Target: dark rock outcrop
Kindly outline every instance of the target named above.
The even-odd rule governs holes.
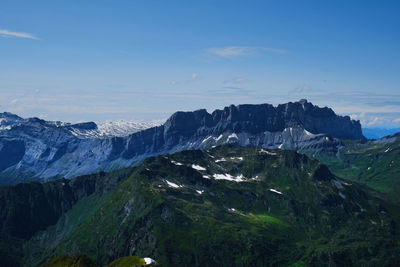
[[[195,134],[217,134],[228,131],[236,133],[243,132],[254,134],[267,131],[272,132],[278,132],[290,127],[300,127],[314,134],[327,134],[340,139],[364,139],[359,121],[352,120],[347,116],[337,116],[332,109],[326,107],[321,108],[310,103],[305,100],[297,102],[291,102],[279,105],[275,107],[269,104],[229,106],[221,110],[216,110],[211,114],[207,113],[205,109],[192,112],[177,112],[171,116],[164,125],[166,134],[179,134],[183,136],[189,136]]]
[[[35,182],[23,183],[11,186],[0,186],[0,234],[24,239],[28,239],[36,232],[56,223],[62,213],[68,210],[79,200],[94,193],[99,194],[103,194],[112,190],[131,173],[131,169],[127,169],[110,176],[103,172],[96,174],[82,176],[72,180],[62,179],[43,184]]]

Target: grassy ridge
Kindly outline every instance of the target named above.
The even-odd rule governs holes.
[[[71,210],[72,229],[55,240],[50,228],[42,233],[39,238],[30,240],[30,247],[54,241],[53,250],[43,246],[45,252],[26,259],[26,263],[39,262],[51,256],[80,253],[88,255],[98,264],[103,265],[118,258],[129,255],[149,256],[166,266],[246,266],[307,265],[322,266],[330,264],[343,265],[358,265],[376,263],[387,265],[398,261],[398,206],[387,202],[374,192],[356,183],[350,184],[336,177],[323,165],[293,151],[264,151],[258,148],[245,148],[225,146],[205,151],[188,151],[146,159],[132,174],[128,179],[111,192],[92,204],[83,202]],[[243,178],[244,182],[208,179],[217,174]],[[72,215],[79,212],[87,214],[82,217]],[[88,205],[92,206],[90,212],[84,209]]]

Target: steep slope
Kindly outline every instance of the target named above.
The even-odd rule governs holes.
[[[343,178],[365,184],[376,190],[389,195],[394,201],[399,202],[400,188],[400,133],[376,140],[362,141],[364,142],[350,141],[342,142],[342,146],[336,154],[330,153],[324,153],[316,154],[315,157],[327,165],[334,173]]]
[[[130,177],[98,204],[94,206],[92,212],[78,223],[73,222],[74,215],[83,209],[81,203],[72,208],[53,226],[36,234],[24,247],[24,261],[27,267],[54,256],[82,253],[95,260],[97,264],[105,264],[117,258],[128,255],[149,256],[164,266],[271,266],[295,264],[299,265],[324,266],[390,265],[399,261],[399,239],[397,226],[399,221],[399,207],[386,202],[376,193],[354,183],[350,184],[331,174],[326,166],[292,151],[224,146],[205,151],[195,150],[149,158],[136,168]],[[73,228],[63,233],[62,229],[71,228]]]
[[[112,175],[104,173],[84,176],[71,180],[62,179],[47,183],[42,184],[34,182],[28,183],[22,183],[17,185],[0,187],[0,266],[17,266],[21,255],[21,247],[24,242],[29,239],[37,232],[55,224],[61,218],[65,218],[64,213],[74,207],[85,202],[88,206],[80,211],[86,210],[89,215],[93,206],[106,194],[111,191],[132,173],[132,169],[124,169],[112,173]],[[79,220],[87,214],[76,214],[75,220]],[[63,229],[65,232],[69,229]]]
[[[115,137],[109,137],[109,134],[121,134],[124,130],[128,131],[129,126],[122,126],[121,123],[103,125],[99,126],[92,122],[73,124],[58,122],[45,121],[37,118],[23,119],[11,113],[0,113],[0,185],[14,184],[26,181],[39,181],[41,182],[64,176],[69,178],[81,175],[93,173],[103,170],[110,170],[114,168],[109,163],[108,158],[117,145],[114,146]],[[143,129],[151,124],[141,123],[139,129]],[[131,165],[125,163],[121,165],[125,167]],[[131,127],[129,131],[135,131]]]
[[[258,146],[268,148],[281,148],[301,150],[311,150],[315,153],[322,151],[329,151],[336,152],[341,139],[364,139],[359,122],[353,121],[348,117],[337,116],[330,108],[320,108],[302,99],[302,101],[275,106],[267,104],[231,106],[209,113],[205,110],[199,110],[192,112],[175,112],[163,125],[143,130],[126,137],[98,138],[89,134],[97,128],[95,123],[83,123],[74,125],[44,121],[37,119],[29,119],[23,123],[18,123],[7,130],[0,131],[0,184],[10,184],[28,180],[44,181],[61,177],[71,178],[80,175],[103,171],[109,171],[139,163],[146,157],[190,149],[206,149],[212,146],[229,143],[245,146]]]

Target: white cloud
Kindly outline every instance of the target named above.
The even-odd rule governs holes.
[[[10,102],[11,105],[13,105],[17,104],[19,100],[17,99],[12,99]]]
[[[39,38],[31,34],[22,32],[15,32],[4,29],[0,29],[0,37],[10,37],[23,38],[28,39],[39,40]]]
[[[372,126],[384,124],[386,120],[384,118],[375,116],[375,117],[370,118],[370,120],[365,123],[368,126]]]
[[[207,53],[214,56],[225,58],[245,57],[249,57],[258,55],[264,52],[268,52],[276,54],[286,54],[290,51],[283,49],[272,48],[266,47],[262,47],[240,46],[227,46],[229,47],[210,48],[206,50]]]
[[[356,106],[355,104],[352,106],[335,106],[334,104],[330,104],[332,105],[328,105],[337,113],[343,113],[341,114],[348,113],[396,113],[400,113],[400,110],[396,108],[384,107],[379,107],[373,108],[375,107],[370,107]]]
[[[235,77],[237,78],[233,78],[232,82],[238,84],[245,83],[243,82],[248,81],[243,77]]]
[[[198,74],[197,73],[193,73],[192,76],[193,81],[194,80],[198,78]]]
[[[246,82],[247,80],[246,78],[242,77],[236,77],[232,78],[233,79],[223,81],[224,84],[241,84]]]
[[[352,114],[350,115],[351,119],[358,120],[360,120],[362,126],[367,127],[378,127],[376,126],[384,127],[388,126],[392,127],[395,124],[400,122],[400,118],[398,119],[392,119],[390,118],[390,114],[386,113],[376,113],[360,112],[362,113],[358,113]]]

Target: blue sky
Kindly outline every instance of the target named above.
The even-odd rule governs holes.
[[[163,120],[176,110],[192,110],[205,107],[210,111],[232,104],[251,103],[268,103],[277,104],[306,98],[319,106],[331,106],[337,113],[350,115],[369,127],[400,127],[400,1],[168,1],[100,0],[38,1],[0,0],[0,111],[10,111],[25,117],[36,116],[51,120],[76,121],[125,119],[130,120]]]

